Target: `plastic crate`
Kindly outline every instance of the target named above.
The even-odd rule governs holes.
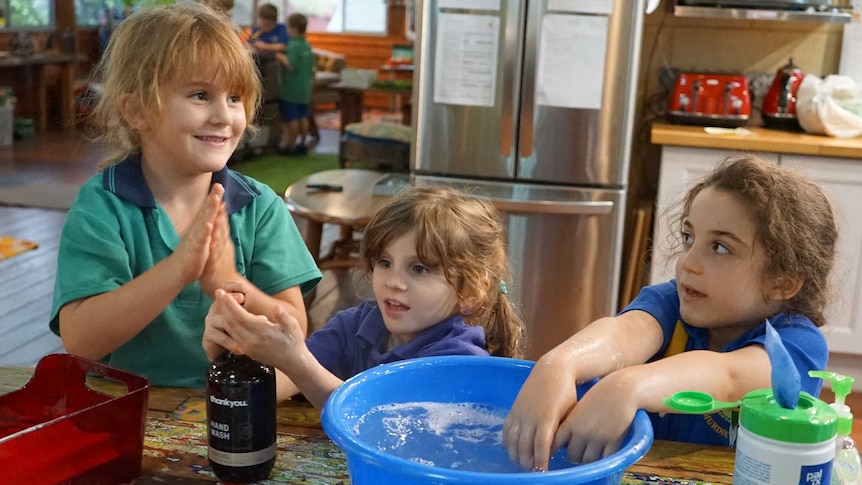
[[[0,397],[0,467],[3,483],[55,484],[111,484],[128,482],[139,474],[141,468],[149,383],[144,377],[67,354],[53,354],[40,359],[32,379],[21,388]],[[129,393],[117,397],[91,390],[85,383],[89,372],[126,384]]]

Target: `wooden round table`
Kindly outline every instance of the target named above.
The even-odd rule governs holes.
[[[302,236],[307,246],[321,269],[341,268],[354,266],[359,262],[350,256],[353,245],[353,230],[363,228],[386,198],[373,195],[374,184],[387,175],[381,172],[355,169],[337,169],[315,173],[292,184],[285,191],[284,198],[287,207],[293,215],[305,219],[306,224]],[[341,226],[341,240],[337,241],[332,252],[324,256],[319,255],[324,222]]]

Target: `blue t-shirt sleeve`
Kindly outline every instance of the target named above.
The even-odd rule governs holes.
[[[777,332],[795,365],[801,377],[802,389],[815,397],[819,396],[822,385],[822,380],[808,376],[808,370],[824,370],[828,359],[828,348],[826,340],[821,331],[807,318],[800,316],[790,316],[781,314],[769,320]],[[754,344],[764,345],[765,337],[765,326],[762,325],[755,330],[752,337],[745,340],[741,347]]]
[[[254,26],[249,37],[249,42],[260,40],[272,44],[287,44],[289,39],[287,31],[286,25],[282,23],[278,23],[271,31],[261,34],[259,26]]]
[[[636,298],[620,312],[620,314],[634,310],[641,310],[653,316],[662,327],[663,335],[663,344],[657,355],[663,354],[669,343],[677,323],[681,319],[679,298],[675,280],[645,287],[641,290]]]
[[[818,397],[823,381],[808,376],[808,370],[821,370],[825,368],[828,356],[828,350],[825,338],[820,330],[806,318],[799,316],[788,316],[783,314],[770,319],[776,329],[796,366],[802,380],[802,390]],[[643,288],[634,301],[623,309],[621,313],[633,310],[642,310],[656,318],[662,327],[664,336],[663,346],[652,360],[663,355],[671,339],[677,322],[681,320],[679,309],[679,300],[675,280]],[[732,351],[753,344],[763,345],[765,336],[765,327],[761,326],[723,350]]]
[[[269,43],[276,43],[287,44],[289,40],[287,29],[285,24],[279,23],[274,30],[273,36]]]

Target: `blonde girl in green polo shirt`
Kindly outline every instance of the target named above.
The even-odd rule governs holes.
[[[248,290],[244,304],[252,311],[266,315],[278,306],[308,325],[302,296],[320,280],[320,273],[279,197],[265,185],[227,169],[226,162],[245,133],[260,99],[260,87],[251,55],[242,43],[231,20],[198,3],[184,3],[142,9],[117,26],[96,73],[105,86],[92,120],[115,152],[100,165],[101,172],[85,183],[68,215],[62,234],[50,327],[60,335],[67,352],[143,374],[155,385],[203,387],[208,361],[200,344],[206,315],[216,289],[228,281],[241,281]]]

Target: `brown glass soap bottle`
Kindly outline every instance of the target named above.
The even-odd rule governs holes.
[[[246,483],[266,479],[274,466],[276,455],[276,381],[274,368],[257,362],[246,356],[225,352],[211,363],[207,379],[208,457],[215,476],[224,481]]]

